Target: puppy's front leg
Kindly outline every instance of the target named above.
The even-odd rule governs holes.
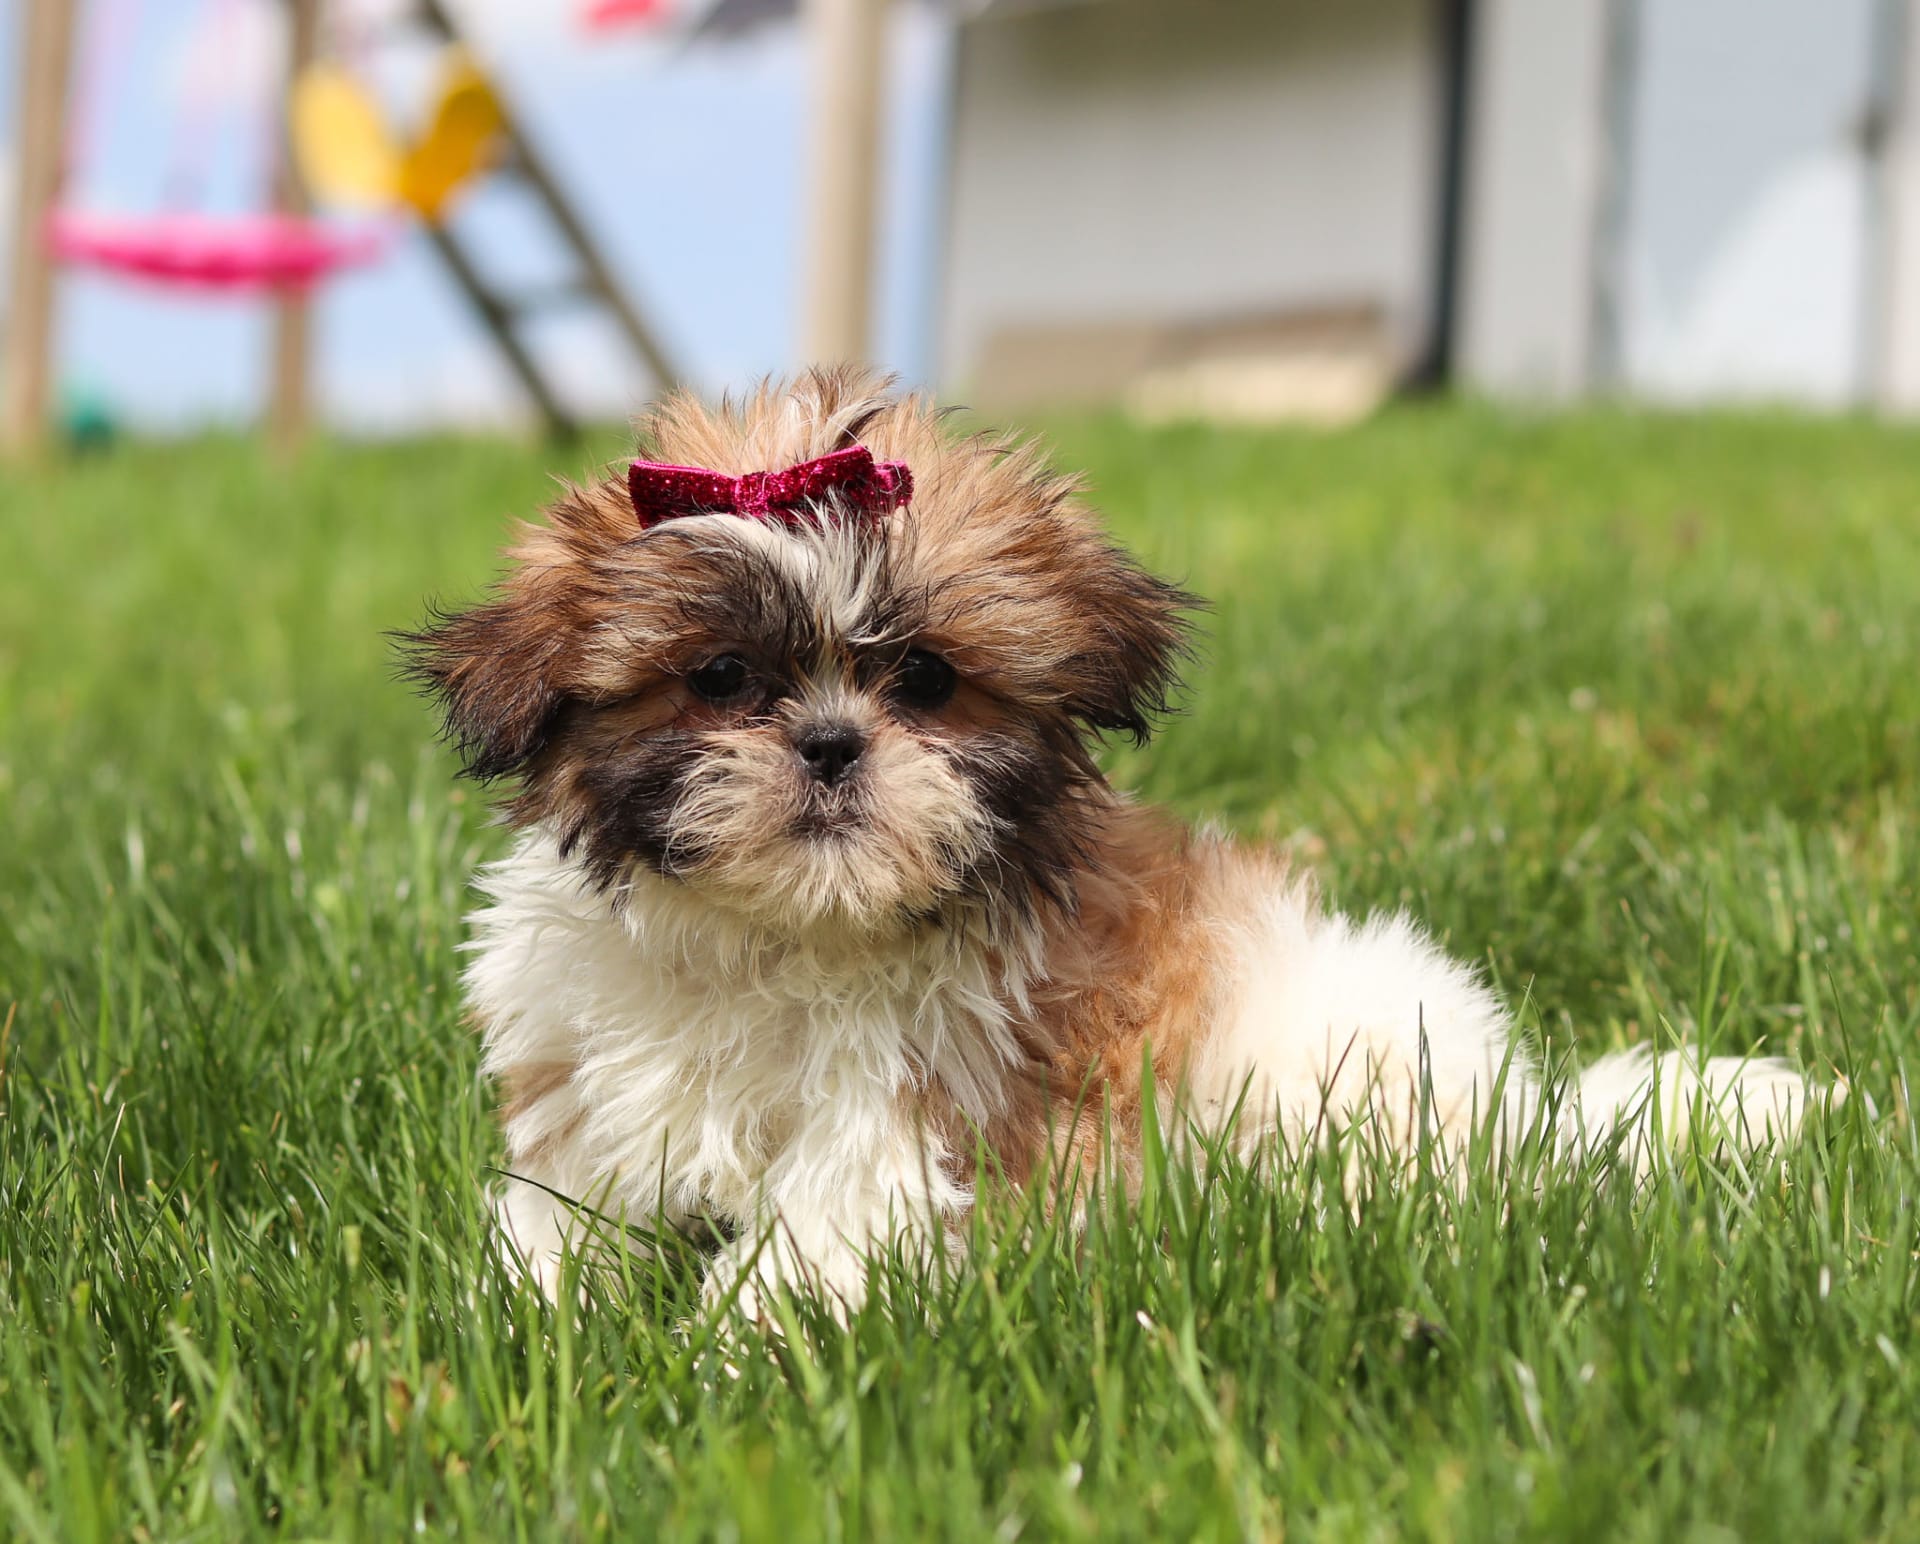
[[[501,1259],[512,1275],[529,1277],[549,1301],[558,1301],[565,1254],[585,1251],[596,1229],[593,1218],[597,1196],[583,1192],[580,1176],[564,1163],[514,1161],[509,1157],[508,1170],[494,1201],[496,1241]]]
[[[807,1227],[804,1241],[776,1215],[746,1230],[723,1247],[710,1266],[702,1294],[713,1307],[731,1300],[735,1311],[752,1322],[771,1322],[770,1299],[779,1290],[818,1293],[837,1317],[843,1320],[863,1304],[867,1294],[868,1253],[886,1247],[885,1235],[870,1235],[858,1242],[853,1236],[824,1237],[817,1228]]]
[[[922,1187],[872,1186],[841,1197],[839,1205],[812,1207],[763,1205],[754,1220],[723,1248],[711,1265],[703,1293],[715,1305],[732,1298],[737,1311],[752,1321],[768,1321],[771,1296],[780,1289],[817,1292],[841,1320],[860,1308],[868,1294],[870,1260],[894,1248],[923,1261],[933,1259],[939,1239],[957,1250],[959,1211],[950,1198],[929,1196]]]
[[[551,1077],[542,1085],[522,1075],[505,1078],[511,1096],[505,1110],[506,1175],[495,1198],[496,1243],[502,1260],[512,1274],[530,1277],[550,1301],[558,1301],[565,1255],[605,1259],[614,1251],[636,1247],[628,1224],[655,1229],[684,1225],[688,1215],[663,1206],[662,1198],[651,1190],[627,1184],[619,1170],[610,1171],[588,1148],[585,1136],[586,1115],[570,1082]]]

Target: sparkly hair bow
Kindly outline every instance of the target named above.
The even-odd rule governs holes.
[[[886,514],[909,503],[912,493],[912,475],[904,462],[876,462],[868,448],[858,445],[776,471],[751,473],[735,477],[707,469],[635,460],[629,470],[627,485],[643,531],[669,519],[719,512],[793,526],[813,507],[832,495],[850,512],[873,516]]]

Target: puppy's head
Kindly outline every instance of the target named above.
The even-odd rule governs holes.
[[[1106,795],[1090,751],[1104,730],[1144,737],[1175,685],[1190,597],[1151,576],[1109,543],[1067,479],[1049,474],[1030,450],[992,439],[948,437],[930,406],[857,372],[816,372],[710,413],[688,397],[668,402],[642,429],[651,456],[735,474],[786,467],[857,443],[911,468],[911,505],[880,517],[853,515],[831,494],[793,526],[705,513],[641,528],[622,480],[572,489],[517,541],[498,597],[410,637],[412,669],[438,696],[471,775],[515,781],[510,820],[548,828],[595,884],[619,893],[637,870],[653,870],[775,927],[897,928],[968,902],[1014,916],[1073,903],[1075,874],[1095,858]]]

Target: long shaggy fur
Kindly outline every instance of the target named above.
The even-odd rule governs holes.
[[[973,1201],[978,1144],[1012,1180],[1094,1162],[1110,1129],[1123,1170],[1136,1155],[1143,1107],[1251,1145],[1362,1125],[1410,1154],[1427,1137],[1456,1158],[1477,1121],[1515,1132],[1541,1116],[1545,1090],[1489,991],[1406,918],[1333,916],[1274,856],[1181,828],[1109,789],[1091,754],[1100,733],[1146,738],[1175,691],[1194,598],[1148,573],[1110,541],[1076,487],[1013,440],[953,434],[938,410],[861,371],[817,371],[713,409],[678,396],[642,425],[645,455],[734,474],[777,469],[857,443],[913,469],[914,503],[880,521],[844,520],[829,501],[792,529],[708,514],[640,530],[620,478],[572,488],[512,545],[508,575],[494,599],[434,621],[409,640],[413,673],[436,695],[471,776],[504,783],[515,848],[483,874],[466,987],[500,1091],[511,1170],[499,1207],[508,1254],[551,1285],[564,1249],[584,1239],[581,1207],[647,1222],[710,1218],[732,1239],[712,1278],[751,1306],[767,1283],[805,1278],[857,1300],[869,1245],[956,1230]],[[1642,1161],[1705,1115],[1736,1140],[1792,1131],[1811,1097],[1802,1077],[1779,1063],[1633,1055],[1601,1061],[1553,1109],[1567,1143],[1618,1137]],[[852,748],[845,769],[820,772],[819,743]]]

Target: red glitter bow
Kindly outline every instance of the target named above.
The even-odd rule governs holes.
[[[855,446],[774,472],[757,472],[735,477],[707,469],[636,460],[631,463],[628,480],[631,498],[643,531],[666,520],[700,514],[721,513],[793,525],[829,495],[835,495],[850,512],[881,516],[909,503],[912,493],[912,475],[904,462],[876,463],[867,447]]]

